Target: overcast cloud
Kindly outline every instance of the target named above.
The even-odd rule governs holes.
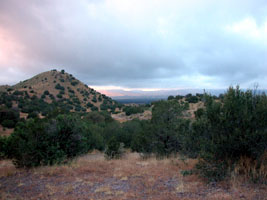
[[[250,88],[257,82],[261,88],[267,88],[267,0],[225,0],[221,1],[209,0],[72,0],[0,0],[0,84],[13,84],[41,72],[53,69],[64,69],[87,84],[95,86],[114,86],[124,88],[223,88],[240,83],[241,87]]]

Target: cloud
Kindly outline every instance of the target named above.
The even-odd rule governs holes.
[[[74,1],[66,0],[36,0],[31,0],[24,2],[10,0],[0,2],[0,84],[8,83],[13,84],[37,73],[55,68],[59,69],[63,68],[89,85],[102,86],[113,86],[131,88],[224,88],[232,84],[240,84],[244,87],[250,87],[254,82],[258,82],[260,86],[267,87],[267,44],[266,40],[267,26],[267,3],[263,0],[256,1],[250,0],[225,1],[199,0],[178,1],[174,0],[81,0]]]

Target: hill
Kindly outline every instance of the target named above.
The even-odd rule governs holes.
[[[109,97],[94,90],[83,83],[70,74],[67,73],[63,70],[59,71],[55,70],[51,70],[37,75],[27,80],[25,80],[13,86],[0,86],[1,90],[2,96],[9,96],[9,101],[10,99],[13,107],[23,108],[23,101],[29,99],[33,100],[37,98],[44,102],[49,104],[57,102],[59,103],[63,103],[68,110],[73,111],[80,111],[87,112],[99,110],[103,110],[114,111],[118,107],[118,103],[114,101]],[[2,102],[0,104],[4,104],[4,98],[2,98]]]
[[[96,91],[77,79],[72,75],[67,73],[63,70],[59,71],[55,70],[51,70],[37,75],[12,86],[4,85],[0,87],[0,135],[9,135],[17,123],[23,119],[38,117],[43,118],[49,116],[55,116],[61,113],[76,112],[85,113],[93,111],[107,111],[111,113],[117,113],[121,108],[121,104],[113,100],[109,97]]]

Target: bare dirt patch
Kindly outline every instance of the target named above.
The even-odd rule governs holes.
[[[14,130],[13,128],[9,128],[3,127],[1,124],[0,127],[0,136],[8,136],[12,134]]]

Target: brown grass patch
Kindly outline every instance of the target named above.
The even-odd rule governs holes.
[[[8,136],[12,134],[14,130],[14,128],[9,128],[3,127],[1,124],[0,127],[0,136]]]
[[[267,180],[267,151],[265,151],[265,152],[259,160],[261,161],[252,160],[251,158],[245,157],[241,157],[234,169],[234,170],[232,173],[231,179],[233,183],[237,184],[239,182],[247,182],[252,180],[259,181]]]
[[[22,170],[17,174],[15,174],[16,170],[10,161],[3,161],[0,164],[1,169],[8,168],[13,173],[1,177],[0,193],[5,195],[9,199],[15,198],[19,195],[23,199],[122,199],[264,199],[266,194],[267,188],[265,185],[257,185],[249,183],[243,184],[235,184],[227,181],[213,185],[207,184],[200,179],[195,175],[182,176],[181,170],[189,170],[193,168],[198,160],[194,159],[183,159],[179,157],[175,157],[158,160],[154,156],[147,159],[142,158],[136,153],[127,153],[124,158],[116,160],[106,160],[103,154],[98,152],[94,152],[80,157],[68,164],[64,165],[48,167],[40,167],[30,170]]]
[[[121,123],[129,121],[135,119],[146,120],[150,120],[152,117],[152,111],[150,110],[146,110],[142,113],[133,114],[128,116],[124,113],[126,112],[121,112],[117,114],[111,114],[112,118],[120,122]]]
[[[19,171],[20,170],[16,169],[11,160],[0,160],[0,178],[3,177],[11,176],[12,175]]]

